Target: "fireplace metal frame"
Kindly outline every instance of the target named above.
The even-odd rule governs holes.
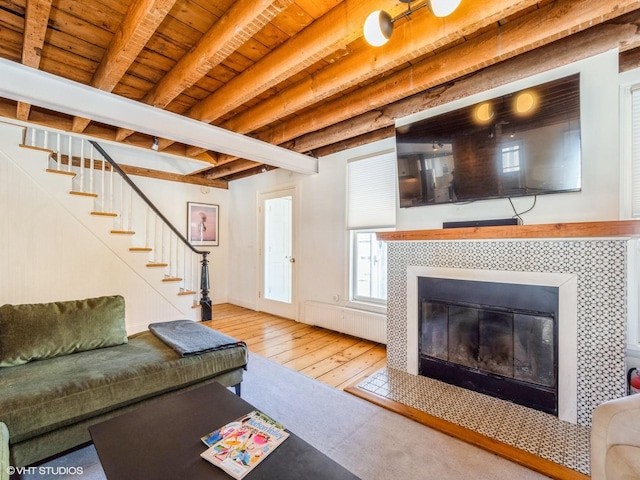
[[[418,345],[419,355],[418,374],[422,375],[464,388],[490,395],[557,416],[559,407],[559,387],[558,382],[559,370],[558,333],[559,293],[556,287],[517,284],[513,285],[463,280],[420,277],[418,281],[418,318],[423,319],[422,308],[425,302],[436,302],[481,309],[529,314],[553,319],[553,356],[554,386],[548,386],[527,382],[516,378],[508,377],[440,359],[423,353],[422,345]],[[418,320],[418,339],[421,344],[423,322]],[[459,298],[466,298],[470,302],[462,302]]]

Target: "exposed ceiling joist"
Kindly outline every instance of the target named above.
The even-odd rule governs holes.
[[[161,150],[176,157],[195,182],[216,180],[220,184],[263,172],[273,165],[294,170],[315,171],[318,161],[295,152],[319,155],[388,136],[395,119],[449,97],[449,87],[461,97],[475,89],[461,80],[470,77],[483,78],[484,72],[503,64],[523,65],[515,57],[539,51],[532,61],[538,69],[553,68],[558,58],[565,62],[606,46],[619,47],[627,59],[640,58],[638,40],[632,31],[640,22],[640,3],[636,0],[514,0],[487,0],[480,6],[472,0],[464,0],[451,16],[436,19],[426,8],[414,10],[406,2],[383,0],[83,0],[7,0],[0,9],[0,57],[76,82],[111,92],[110,108],[120,104],[120,112],[92,106],[92,116],[84,119],[73,102],[65,105],[47,98],[54,89],[37,87],[0,98],[0,115],[65,131],[74,130],[87,136],[149,149],[157,136]],[[370,47],[361,37],[363,21],[372,10],[385,9],[395,18],[393,38],[381,48]],[[502,82],[514,81],[534,70],[520,66],[501,78]],[[147,116],[137,109],[143,104],[167,116]],[[12,72],[2,64],[2,81]],[[15,87],[21,78],[8,78]],[[572,38],[587,39],[591,47]],[[192,168],[195,158],[203,168]]]

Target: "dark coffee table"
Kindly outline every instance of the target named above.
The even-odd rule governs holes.
[[[107,478],[111,480],[193,480],[232,479],[224,472],[199,456],[207,447],[199,440],[202,436],[256,408],[217,383],[213,383],[189,391],[168,397],[120,416],[92,426],[89,430]],[[359,478],[291,432],[289,438],[276,449],[244,478],[248,480],[300,480],[353,480]]]

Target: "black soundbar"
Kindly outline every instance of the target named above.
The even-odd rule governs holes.
[[[495,226],[501,226],[518,225],[519,223],[517,218],[507,218],[505,219],[479,220],[466,221],[450,222],[443,222],[443,228],[465,228],[472,227]]]

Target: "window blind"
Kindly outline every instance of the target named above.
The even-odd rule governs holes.
[[[640,88],[634,88],[631,92],[631,102],[632,100],[631,110],[631,187],[632,217],[636,218],[640,217]]]
[[[384,154],[352,161],[347,164],[348,200],[347,225],[349,229],[360,229],[390,227],[395,226],[396,216],[396,159],[395,152]]]

